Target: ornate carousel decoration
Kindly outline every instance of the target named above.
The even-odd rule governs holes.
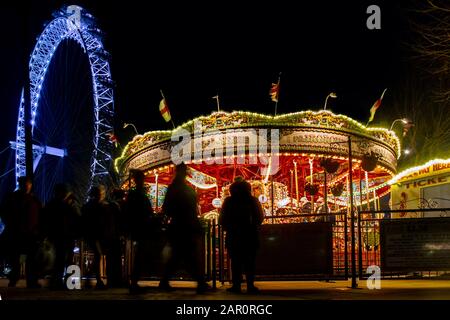
[[[400,153],[400,142],[394,132],[383,128],[368,127],[346,116],[323,110],[318,112],[306,111],[276,116],[241,111],[227,112],[215,112],[208,116],[198,117],[172,130],[148,132],[134,137],[115,161],[115,167],[126,187],[130,170],[139,169],[145,172],[149,184],[167,186],[170,182],[174,171],[173,155],[182,149],[184,158],[190,169],[188,180],[198,191],[201,214],[205,216],[216,217],[221,202],[229,194],[228,187],[238,175],[251,182],[253,194],[260,200],[267,216],[277,216],[306,213],[341,210],[347,206],[349,199],[349,189],[353,188],[355,206],[377,208],[379,198],[389,192],[389,183],[396,171],[397,159]],[[349,182],[349,149],[346,142],[350,136],[352,142],[352,160],[353,181]],[[265,149],[260,148],[263,140],[271,146]],[[272,170],[273,163],[277,163],[277,170]],[[155,186],[153,193],[161,190]],[[185,141],[181,149],[180,142]]]

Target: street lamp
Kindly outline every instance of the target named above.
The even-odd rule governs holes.
[[[390,129],[392,131],[393,128],[395,123],[400,121],[401,122],[405,125],[409,123],[409,120],[405,118],[401,118],[403,119],[397,119],[392,122]]]
[[[404,149],[404,154],[406,155],[408,155],[412,152],[408,149]]]
[[[326,110],[327,105],[327,101],[329,97],[333,98],[337,98],[337,96],[335,92],[331,92],[326,98],[324,105],[324,110]]]
[[[136,135],[140,135],[139,134],[134,124],[130,123],[124,123],[123,128],[124,129],[128,127],[128,126],[132,126],[134,129],[136,133]]]

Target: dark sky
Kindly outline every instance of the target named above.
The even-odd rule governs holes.
[[[386,87],[395,92],[408,66],[408,53],[402,44],[409,38],[405,9],[412,6],[399,4],[395,1],[310,1],[245,1],[71,1],[86,8],[99,19],[99,25],[105,33],[105,47],[112,55],[111,66],[113,78],[116,82],[115,101],[117,123],[132,122],[142,131],[169,128],[158,112],[159,89],[164,91],[175,123],[179,124],[196,116],[207,114],[216,109],[211,97],[219,93],[223,110],[248,110],[273,114],[273,105],[268,96],[270,83],[276,81],[278,72],[282,72],[281,96],[278,108],[279,113],[321,108],[328,93],[336,90],[339,99],[330,102],[330,109],[338,113],[344,113],[363,122],[367,121],[370,107]],[[0,4],[0,29],[2,41],[0,56],[0,98],[2,114],[0,121],[0,149],[4,149],[15,134],[24,53],[32,50],[24,46],[23,35],[24,19],[29,19],[33,39],[39,35],[46,20],[50,20],[52,11],[60,7],[63,1],[16,1],[14,5]],[[381,8],[382,30],[368,30],[366,26],[366,10],[369,4],[378,4]],[[388,93],[383,104],[383,108],[389,108],[390,97]]]

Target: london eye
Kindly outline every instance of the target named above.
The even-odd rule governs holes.
[[[91,186],[98,183],[108,183],[110,169],[112,160],[111,153],[112,146],[109,136],[113,130],[112,126],[114,113],[113,82],[109,66],[110,54],[104,49],[102,31],[98,28],[96,19],[87,11],[77,6],[66,6],[53,13],[53,20],[48,23],[38,38],[29,60],[31,115],[33,154],[34,192],[44,202],[48,201],[52,194],[54,185],[58,183],[66,183],[80,200],[84,200]],[[25,116],[24,95],[23,90],[19,106],[16,139],[11,144],[16,153],[15,166],[15,177],[26,176],[25,145]]]

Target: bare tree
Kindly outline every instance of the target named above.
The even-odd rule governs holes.
[[[402,149],[410,149],[410,154],[402,154],[399,164],[399,170],[415,165],[418,165],[435,158],[449,158],[450,142],[450,117],[447,106],[442,102],[434,100],[428,88],[428,83],[418,78],[408,77],[403,86],[403,90],[399,90],[393,100],[393,108],[394,113],[397,118],[409,118],[414,124],[404,136],[400,125],[393,128],[402,139]]]
[[[439,102],[450,103],[450,15],[450,1],[427,0],[423,8],[415,10],[416,14],[411,20],[411,26],[416,35],[416,41],[411,45],[413,50],[417,55],[419,59],[421,68],[431,75],[436,84],[435,91]]]

